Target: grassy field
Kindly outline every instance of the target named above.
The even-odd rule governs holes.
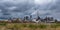
[[[0,23],[0,30],[60,30],[60,23],[43,23],[39,24],[33,23]]]

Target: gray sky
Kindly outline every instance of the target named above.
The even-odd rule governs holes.
[[[49,16],[53,17],[57,19],[60,19],[60,0],[0,0],[0,17],[24,17],[26,15],[34,15],[32,16],[36,15],[36,11],[38,11],[40,16],[42,17]]]

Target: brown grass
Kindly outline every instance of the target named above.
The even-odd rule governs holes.
[[[52,23],[46,23],[48,24],[43,23],[39,24],[33,23],[7,23],[7,24],[2,26],[1,24],[0,26],[0,30],[60,30],[60,24]]]

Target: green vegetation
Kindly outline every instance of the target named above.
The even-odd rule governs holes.
[[[6,23],[0,23],[0,26],[6,26]]]
[[[60,23],[55,23],[57,24],[53,24],[52,23],[51,28],[55,28],[60,27]]]
[[[0,23],[0,28],[2,26],[3,27],[4,26],[8,29],[14,29],[18,30],[18,29],[22,30],[23,29],[34,29],[32,30],[39,29],[44,29],[55,28],[60,28],[60,23],[56,23],[48,24],[40,24],[28,23]]]
[[[15,24],[9,27],[13,28],[17,27],[15,28],[29,28],[34,29],[39,28],[43,29],[47,27],[47,25],[42,24],[38,25],[34,24]]]
[[[31,28],[37,28],[37,25],[29,24],[28,27]]]
[[[37,27],[44,29],[42,28],[46,28],[48,26],[43,24],[41,25],[40,25]]]

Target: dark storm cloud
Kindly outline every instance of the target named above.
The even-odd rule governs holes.
[[[55,3],[51,3],[43,5],[38,5],[34,3],[34,0],[0,0],[0,15],[1,13],[0,17],[21,17],[26,15],[36,15],[36,10],[37,11],[39,11],[39,15],[42,16],[52,16],[59,19],[59,14],[60,16],[59,12],[60,14],[60,0],[56,0],[56,2]],[[34,13],[35,13],[35,14],[34,14]]]
[[[17,17],[20,17],[20,15],[25,15],[25,13],[28,14],[24,11],[26,11],[32,8],[34,5],[32,0],[0,0],[0,6],[1,12],[0,12],[3,18],[4,17],[12,17],[10,16],[15,17],[13,16]],[[1,16],[0,15],[0,17],[1,17]]]

